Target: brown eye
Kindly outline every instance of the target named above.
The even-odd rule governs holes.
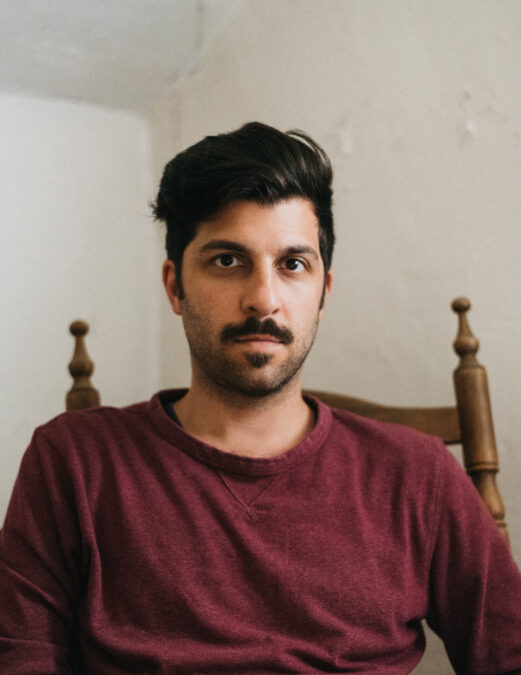
[[[290,271],[300,271],[304,268],[303,263],[299,260],[295,258],[287,258],[284,264],[286,269]]]
[[[216,265],[220,267],[234,267],[239,263],[235,255],[229,254],[220,254],[215,260]]]

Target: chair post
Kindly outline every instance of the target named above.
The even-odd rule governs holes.
[[[453,344],[455,352],[461,359],[453,374],[461,434],[464,461],[466,470],[495,520],[504,539],[509,543],[507,527],[505,521],[505,509],[496,484],[496,475],[499,469],[497,451],[492,418],[486,369],[477,361],[476,356],[479,346],[479,341],[471,332],[466,315],[470,307],[470,302],[465,298],[456,298],[452,304],[452,309],[458,314],[458,334]]]
[[[91,385],[90,378],[94,369],[94,365],[88,354],[85,343],[84,336],[89,332],[89,327],[87,323],[83,321],[74,321],[70,326],[70,332],[75,338],[75,347],[72,359],[68,367],[71,375],[74,381],[72,387],[66,395],[66,411],[83,409],[100,405],[100,399],[99,392]]]

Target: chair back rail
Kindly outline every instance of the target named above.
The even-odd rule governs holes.
[[[407,407],[389,406],[372,402],[354,397],[315,390],[305,390],[310,394],[332,407],[348,410],[359,415],[381,421],[405,425],[426,433],[440,437],[446,445],[457,444],[461,442],[461,435],[458,415],[456,407]]]

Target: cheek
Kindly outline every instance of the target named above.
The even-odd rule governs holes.
[[[192,292],[186,294],[189,303],[196,312],[203,322],[209,325],[217,326],[234,320],[237,306],[237,295],[224,288],[212,287],[205,286],[203,287],[195,287]]]
[[[319,311],[322,295],[323,286],[314,285],[311,287],[303,285],[294,289],[290,289],[284,298],[284,304],[288,311],[297,322],[305,323],[315,317]]]
[[[291,307],[286,314],[286,321],[293,332],[304,338],[310,333],[316,331],[316,327],[319,321],[321,312],[320,305],[321,293],[318,294],[313,291],[311,292],[304,292],[298,297],[298,301],[294,300]]]

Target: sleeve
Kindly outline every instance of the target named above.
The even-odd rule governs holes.
[[[38,675],[72,673],[72,647],[74,618],[80,586],[80,540],[74,506],[72,481],[65,468],[66,464],[51,443],[37,430],[22,461],[0,537],[0,672],[5,675],[40,674]]]
[[[521,574],[497,528],[471,481],[450,453],[445,451],[446,458],[441,481],[439,524],[432,555],[430,575],[430,606],[427,622],[443,640],[449,658],[456,672],[477,675],[492,675],[521,673]]]

